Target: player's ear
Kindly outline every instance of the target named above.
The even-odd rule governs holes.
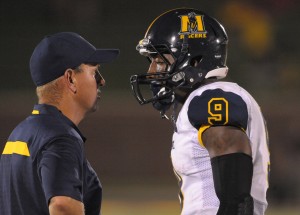
[[[69,90],[70,90],[75,94],[77,90],[76,83],[75,71],[71,69],[67,69],[64,74],[64,79]]]

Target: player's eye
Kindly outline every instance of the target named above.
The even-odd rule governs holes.
[[[157,64],[165,64],[165,61],[161,60],[163,59],[156,58],[155,61]]]

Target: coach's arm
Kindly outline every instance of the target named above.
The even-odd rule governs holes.
[[[49,208],[50,215],[84,215],[84,207],[83,203],[79,201],[69,197],[63,196],[56,196],[50,199]]]

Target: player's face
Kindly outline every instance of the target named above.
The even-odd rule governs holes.
[[[100,98],[100,87],[105,85],[105,81],[101,75],[99,71],[99,65],[82,64],[80,67],[81,72],[77,73],[76,76],[78,76],[77,81],[78,82],[77,87],[77,97],[79,101],[79,105],[88,112],[92,112],[96,110],[98,101]]]
[[[169,67],[173,64],[175,60],[174,59],[171,54],[166,54],[162,55],[166,58],[166,60],[161,57],[162,56],[157,55],[150,57],[151,62],[148,70],[148,74],[151,74],[163,72],[167,72]]]

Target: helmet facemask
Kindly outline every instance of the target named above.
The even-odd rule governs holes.
[[[177,70],[176,70],[178,62],[182,57],[177,57],[170,48],[166,45],[158,45],[154,46],[149,39],[143,39],[136,48],[139,53],[147,58],[151,63],[151,59],[158,55],[164,62],[166,66],[165,70],[158,72],[149,74],[133,75],[130,80],[132,89],[137,99],[140,104],[145,104],[157,101],[168,100],[172,103],[174,100],[174,88],[182,86],[184,83],[184,74]],[[147,98],[146,94],[142,89],[142,85],[149,85],[153,97]],[[165,54],[169,54],[173,57],[174,61],[172,64],[165,56]]]
[[[189,94],[191,92],[202,84],[205,79],[215,78],[219,79],[225,77],[228,69],[226,66],[226,55],[228,38],[224,28],[219,22],[198,10],[185,8],[182,8],[169,11],[161,15],[154,20],[149,27],[145,35],[144,39],[139,42],[137,49],[141,55],[145,56],[150,60],[158,55],[164,62],[166,66],[165,70],[154,73],[131,76],[131,86],[135,96],[140,104],[152,103],[155,108],[164,111],[168,109],[175,100],[183,103]],[[172,63],[165,57],[165,54],[170,54],[174,60]],[[156,107],[157,103],[163,103],[163,106]]]
[[[175,97],[175,92],[181,92],[179,97],[186,97],[182,95],[183,91],[185,94],[193,89],[196,84],[202,82],[205,77],[200,73],[199,66],[194,66],[196,61],[200,63],[202,56],[196,56],[192,59],[190,56],[188,44],[188,40],[187,35],[183,40],[180,50],[179,48],[171,48],[165,44],[161,45],[152,45],[150,40],[146,38],[141,41],[136,48],[139,53],[147,58],[151,63],[151,58],[153,58],[158,55],[159,55],[166,65],[165,71],[156,73],[136,75],[131,76],[131,86],[136,98],[140,104],[146,104],[151,102],[160,101],[167,99],[173,102]],[[152,92],[152,98],[146,98],[145,93],[142,92],[141,87],[143,85],[149,85]],[[170,61],[165,57],[165,54],[169,54],[173,57],[174,61],[171,65]]]

